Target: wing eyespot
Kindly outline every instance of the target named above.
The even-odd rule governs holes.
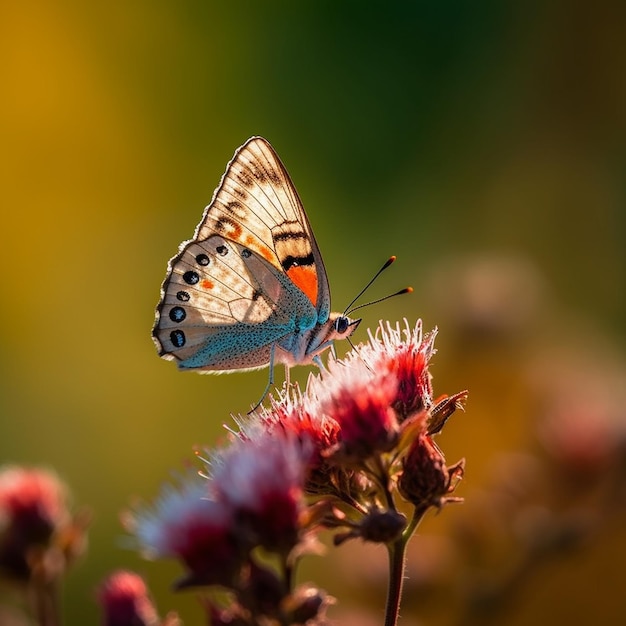
[[[208,266],[210,263],[210,259],[207,254],[201,253],[195,257],[196,262],[200,265],[203,266]]]
[[[241,253],[241,256],[244,258],[250,258],[252,254],[252,253],[249,249],[245,248],[244,248]]]
[[[186,316],[186,312],[184,308],[180,306],[175,306],[170,310],[169,315],[170,320],[176,323],[180,323],[185,320]]]
[[[170,332],[170,339],[175,348],[181,348],[185,345],[186,341],[186,337],[183,331],[178,329]]]
[[[198,273],[192,270],[188,270],[190,271],[186,271],[183,275],[183,279],[186,283],[190,285],[194,285],[198,283],[199,281],[199,277]]]
[[[182,290],[177,292],[176,297],[179,301],[184,302],[188,302],[190,299],[190,294],[187,292]]]
[[[224,256],[228,254],[228,250],[227,246],[223,245],[219,245],[218,247],[217,245],[216,251],[220,256]]]

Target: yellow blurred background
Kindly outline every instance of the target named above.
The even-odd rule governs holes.
[[[162,612],[177,607],[188,624],[200,622],[193,593],[173,595],[167,588],[178,568],[146,563],[125,547],[118,514],[135,497],[153,498],[163,480],[192,459],[192,446],[218,441],[231,412],[245,412],[265,387],[267,371],[218,377],[183,374],[157,356],[149,334],[167,261],[191,234],[236,147],[255,133],[269,138],[289,170],[310,216],[330,276],[334,309],[342,309],[391,253],[399,260],[370,293],[373,298],[411,284],[416,292],[365,311],[358,341],[379,319],[424,318],[425,328],[439,326],[438,352],[432,369],[437,393],[471,390],[467,413],[454,418],[439,441],[451,462],[466,456],[468,473],[458,492],[469,502],[426,520],[411,558],[410,580],[420,581],[419,561],[445,563],[435,546],[468,522],[480,501],[487,510],[500,457],[541,453],[541,420],[555,403],[602,413],[623,434],[625,374],[626,196],[626,9],[619,1],[483,2],[179,2],[88,3],[62,0],[3,4],[0,10],[1,265],[5,278],[1,296],[0,461],[54,467],[70,485],[77,503],[93,509],[90,552],[67,579],[63,600],[68,624],[97,623],[94,588],[112,568],[131,567],[146,575]],[[626,552],[623,511],[579,549],[532,571],[497,624],[615,622],[626,621],[622,576]],[[384,591],[368,600],[357,594],[378,579],[363,581],[357,543],[330,556],[346,570],[326,576],[328,561],[316,558],[304,571],[347,606],[362,606],[381,622]],[[406,624],[426,615],[432,624],[462,623],[463,607],[447,591],[407,595]],[[497,548],[487,570],[496,576],[510,568],[508,544]]]

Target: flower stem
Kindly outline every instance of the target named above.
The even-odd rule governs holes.
[[[419,507],[415,509],[411,521],[400,538],[394,542],[388,545],[389,563],[389,584],[386,605],[384,626],[396,626],[398,619],[404,579],[405,561],[405,553],[408,542],[414,533],[428,508],[426,505],[425,507]]]
[[[58,588],[56,583],[47,583],[36,578],[31,585],[31,595],[32,603],[38,626],[60,626],[60,614],[58,600]]]
[[[402,537],[388,546],[389,560],[389,583],[385,614],[385,626],[396,626],[399,613],[400,603],[404,578],[405,556],[406,541]]]

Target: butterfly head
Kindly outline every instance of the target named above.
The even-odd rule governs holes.
[[[337,314],[331,314],[330,320],[332,323],[331,330],[332,339],[344,339],[352,335],[360,323],[362,319],[356,319],[354,320],[344,314],[335,313]]]

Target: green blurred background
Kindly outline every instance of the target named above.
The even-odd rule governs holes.
[[[3,222],[0,257],[5,278],[1,296],[0,461],[55,467],[72,488],[76,502],[91,507],[95,516],[89,553],[68,578],[64,593],[67,624],[97,623],[93,588],[113,567],[134,567],[149,578],[161,610],[178,607],[189,624],[198,622],[193,594],[174,596],[167,590],[177,567],[146,563],[124,548],[118,514],[135,496],[153,498],[163,480],[192,459],[192,446],[216,442],[231,412],[245,412],[265,386],[267,371],[217,377],[181,373],[157,356],[149,334],[167,261],[192,232],[234,150],[252,134],[269,138],[292,175],[312,222],[329,273],[335,310],[344,307],[390,253],[399,259],[371,292],[372,297],[412,284],[416,292],[363,312],[366,325],[407,317],[441,329],[433,373],[438,393],[470,389],[468,412],[449,425],[440,442],[452,462],[465,455],[469,470],[459,493],[467,497],[490,483],[494,457],[535,441],[538,395],[549,391],[556,364],[581,365],[567,381],[600,378],[598,395],[623,388],[626,303],[625,132],[626,122],[626,12],[621,1],[343,2],[169,2],[89,3],[61,0],[54,2],[3,3],[0,13],[0,119]],[[624,532],[614,529],[590,557],[558,564],[528,585],[516,609],[499,623],[568,623],[573,619],[626,617],[622,596],[616,594],[626,554]],[[326,577],[324,559],[315,559],[308,574],[349,606],[351,594],[362,586],[357,572]],[[427,521],[422,536],[445,534],[444,525],[465,514],[459,506]],[[451,623],[443,596],[428,618],[431,623]],[[367,607],[379,618],[383,601]]]

